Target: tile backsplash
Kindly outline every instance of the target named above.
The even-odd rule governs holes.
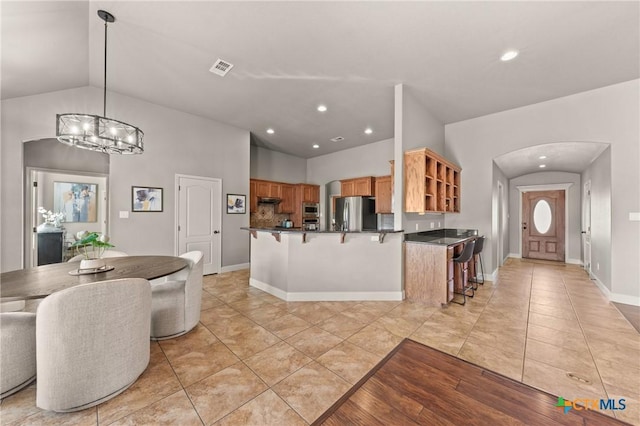
[[[250,227],[274,227],[281,224],[281,222],[290,218],[290,214],[281,214],[275,212],[275,205],[271,204],[259,204],[256,212],[250,214]],[[298,226],[295,223],[294,226]]]

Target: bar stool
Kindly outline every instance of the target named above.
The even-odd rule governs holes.
[[[472,259],[475,247],[475,241],[473,240],[466,243],[461,253],[456,257],[452,259],[453,262],[458,264],[460,269],[460,274],[462,281],[462,293],[456,293],[463,295],[463,301],[462,303],[452,300],[456,303],[463,305],[466,303],[467,292],[471,290],[472,294],[468,297],[473,297],[473,293],[474,289],[473,285],[468,285],[468,279],[464,281],[464,265],[468,263]]]
[[[478,288],[477,284],[484,285],[484,271],[481,253],[482,252],[485,239],[485,236],[479,236],[475,241],[475,246],[472,259],[473,259],[475,276],[470,280],[475,284],[474,291]],[[481,279],[478,279],[477,271],[478,272],[477,266],[478,262],[477,259],[479,259],[481,270],[481,276],[480,274]]]

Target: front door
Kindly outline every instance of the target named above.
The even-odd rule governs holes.
[[[222,184],[220,179],[177,175],[178,195],[178,254],[196,250],[203,252],[203,264],[204,274],[220,273],[221,261],[221,234]]]
[[[522,257],[526,258],[561,261],[565,261],[565,190],[553,190],[551,191],[533,191],[523,193],[522,215],[523,219],[522,230]]]

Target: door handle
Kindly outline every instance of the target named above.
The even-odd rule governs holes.
[[[221,232],[218,230],[214,230],[213,234],[214,232],[214,234],[218,234]]]

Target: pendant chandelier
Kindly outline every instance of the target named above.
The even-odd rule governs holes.
[[[107,56],[107,24],[115,21],[115,16],[103,10],[98,10],[98,16],[105,22],[104,67],[103,116],[89,114],[73,113],[57,114],[56,133],[57,139],[64,144],[80,148],[112,154],[140,154],[144,151],[143,140],[144,134],[139,128],[123,122],[106,117]]]

